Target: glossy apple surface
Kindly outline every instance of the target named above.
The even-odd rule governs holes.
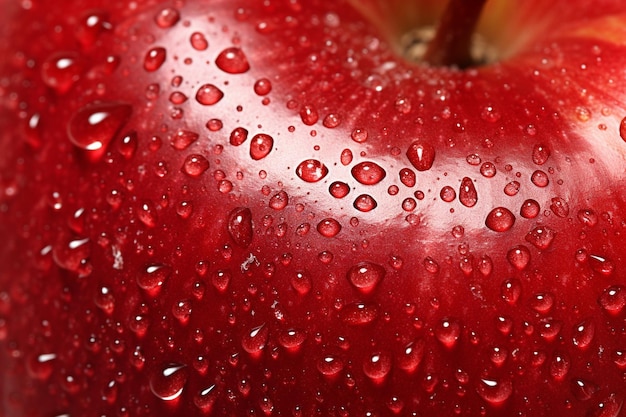
[[[430,23],[441,7],[424,3],[273,0],[24,2],[4,2],[0,42],[0,279],[0,407],[6,416],[223,416],[550,415],[623,417],[626,373],[626,101],[626,18],[623,1],[576,2],[566,1],[491,2],[478,29],[499,54],[497,62],[471,69],[434,68],[409,62],[399,54],[404,28]]]

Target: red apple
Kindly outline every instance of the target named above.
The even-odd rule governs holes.
[[[436,58],[435,52],[454,50],[442,41],[419,41],[444,11],[437,2],[401,0],[361,0],[53,1],[2,1],[0,48],[0,369],[0,414],[4,416],[435,416],[625,416],[626,382],[626,1],[616,0],[590,2],[565,0],[491,1],[486,5],[476,31],[483,37],[469,45],[488,62]]]

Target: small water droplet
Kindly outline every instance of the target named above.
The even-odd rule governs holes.
[[[347,279],[354,287],[362,293],[367,294],[371,293],[385,276],[386,272],[383,266],[371,262],[365,261],[352,266],[347,273]]]
[[[288,351],[294,353],[299,351],[306,340],[307,336],[306,332],[299,329],[294,328],[290,328],[280,332],[277,337],[278,343]]]
[[[505,232],[511,229],[516,221],[515,217],[511,211],[504,207],[498,207],[491,210],[487,217],[485,221],[485,225],[490,229],[497,232]]]
[[[362,128],[356,128],[351,132],[351,136],[352,140],[358,143],[364,143],[368,138],[368,132],[366,129]]]
[[[615,285],[609,287],[605,289],[598,299],[598,302],[604,311],[613,316],[616,316],[620,314],[626,305],[626,291],[622,285]]]
[[[479,396],[492,405],[500,405],[510,398],[513,392],[513,384],[511,380],[507,379],[502,379],[498,380],[494,379],[483,379],[485,378],[479,380],[475,390]]]
[[[209,45],[207,40],[203,33],[198,32],[194,32],[190,37],[190,42],[193,48],[198,51],[203,51],[207,49]]]
[[[328,128],[330,129],[335,128],[341,124],[341,117],[337,114],[333,113],[329,113],[324,117],[323,121],[323,125]]]
[[[63,269],[80,274],[83,269],[88,263],[88,259],[91,253],[91,242],[89,238],[73,238],[62,236],[54,246],[52,250],[52,258],[56,265]]]
[[[594,210],[588,209],[580,209],[577,214],[577,218],[582,224],[586,226],[593,227],[598,223],[598,217]]]
[[[445,186],[441,189],[440,194],[440,198],[445,202],[453,202],[456,197],[456,193],[454,189],[449,186]]]
[[[296,175],[304,181],[311,183],[317,182],[323,179],[328,173],[328,168],[324,164],[317,160],[313,159],[307,159],[299,164],[296,169]]]
[[[260,160],[266,157],[271,151],[273,147],[274,142],[273,138],[269,135],[260,133],[262,134],[256,134],[252,139],[250,145],[250,155],[253,160]]]
[[[478,166],[482,161],[479,155],[475,154],[471,154],[466,157],[467,164],[474,166]]]
[[[501,296],[508,304],[512,305],[516,304],[521,294],[522,288],[521,282],[517,278],[512,278],[503,281],[500,288],[501,290]]]
[[[260,96],[264,96],[270,93],[272,88],[272,85],[270,80],[266,78],[261,78],[256,81],[253,88],[254,88],[255,93]]]
[[[546,292],[544,293],[538,293],[533,295],[530,300],[529,304],[531,308],[535,311],[540,314],[548,314],[554,306],[555,301],[555,297],[552,293]]]
[[[569,371],[571,364],[569,357],[564,353],[556,351],[554,354],[550,363],[549,369],[550,375],[552,378],[558,381],[562,381],[566,376]]]
[[[281,191],[276,194],[270,198],[269,203],[269,207],[270,207],[275,210],[280,210],[284,209],[287,205],[289,200],[288,194],[284,191]]]
[[[180,19],[180,14],[178,10],[170,7],[162,9],[156,14],[154,19],[156,24],[161,28],[169,28],[175,25]]]
[[[268,340],[269,336],[269,328],[264,324],[262,324],[245,333],[242,339],[241,343],[244,350],[250,354],[254,356],[258,356],[267,345]]]
[[[309,293],[312,287],[312,281],[309,275],[302,271],[299,271],[292,275],[290,283],[293,289],[301,295],[305,295]]]
[[[192,311],[192,305],[191,300],[187,299],[183,299],[175,302],[172,308],[172,315],[181,323],[187,323],[191,315]]]
[[[404,168],[400,170],[399,176],[401,183],[410,188],[414,187],[416,183],[416,175],[414,171],[408,168]]]
[[[325,355],[317,361],[317,368],[320,373],[326,377],[330,377],[331,378],[336,376],[342,371],[345,366],[343,360],[337,356],[333,355]]]
[[[90,11],[84,15],[78,23],[75,33],[78,40],[84,48],[88,48],[94,44],[102,32],[106,30],[111,30],[112,26],[106,13],[101,11]]]
[[[385,378],[390,372],[392,363],[390,355],[389,355],[384,352],[377,352],[368,356],[365,360],[362,367],[364,374],[368,377],[374,382],[378,384],[382,383]]]
[[[332,218],[326,218],[319,222],[317,226],[317,230],[321,235],[326,237],[331,238],[335,236],[340,232],[342,228],[340,223],[336,220]]]
[[[194,405],[201,410],[206,413],[210,412],[213,408],[215,403],[219,397],[219,390],[217,389],[215,384],[210,386],[197,392],[193,399]]]
[[[355,302],[345,306],[340,312],[340,317],[343,323],[352,326],[360,326],[369,324],[375,321],[379,315],[378,309],[375,304]]]
[[[507,196],[513,196],[517,195],[520,189],[521,184],[517,181],[511,181],[505,185],[504,192]]]
[[[197,102],[201,104],[206,106],[213,105],[217,103],[224,97],[224,93],[216,86],[212,84],[204,84],[197,90],[195,98]]]
[[[232,273],[228,270],[216,270],[211,276],[211,282],[214,287],[221,293],[223,293],[227,290],[230,283],[232,277]]]
[[[329,192],[333,197],[338,198],[344,198],[350,192],[350,188],[349,185],[343,182],[339,181],[334,181],[329,187]]]
[[[540,211],[540,206],[538,202],[532,199],[526,199],[522,204],[520,211],[520,215],[524,218],[528,219],[532,219],[538,216]]]
[[[592,270],[602,275],[607,277],[612,275],[615,269],[614,263],[610,260],[604,257],[596,255],[589,255],[589,264]]]
[[[380,182],[385,178],[386,174],[385,170],[377,164],[373,162],[365,161],[367,162],[362,162],[354,166],[351,170],[352,176],[360,183],[366,185],[374,185]]]
[[[188,378],[188,371],[186,366],[181,364],[167,364],[163,366],[152,375],[149,383],[150,389],[155,396],[164,401],[173,401],[180,397],[183,391]]]
[[[232,210],[228,215],[227,228],[230,236],[236,244],[242,247],[247,247],[251,244],[253,237],[253,231],[252,214],[249,208],[244,207],[240,207]]]
[[[144,59],[144,69],[149,72],[153,72],[159,69],[162,65],[166,59],[166,49],[162,47],[154,47],[149,50],[146,55]]]
[[[183,150],[187,148],[199,138],[199,135],[196,133],[191,131],[179,129],[171,138],[171,144],[175,149],[179,150]]]
[[[544,171],[540,170],[535,170],[531,176],[531,182],[538,187],[543,188],[549,185],[549,180],[548,176]]]
[[[170,266],[162,264],[153,264],[148,266],[147,266],[143,272],[137,276],[136,280],[139,287],[151,293],[159,290],[170,276],[172,272],[172,268]]]
[[[197,154],[191,154],[186,157],[183,164],[182,171],[189,176],[193,178],[197,178],[206,171],[209,167],[209,162],[204,156]]]
[[[95,103],[89,104],[81,108],[73,115],[68,124],[67,130],[70,141],[76,146],[81,149],[92,152],[96,155],[102,155],[113,138],[119,130],[127,121],[131,114],[131,106],[117,102],[106,102],[104,103]]]
[[[533,149],[532,154],[532,159],[534,163],[538,165],[542,165],[546,163],[550,156],[550,150],[545,145],[541,144],[536,144]]]
[[[375,209],[377,207],[377,203],[372,196],[366,194],[362,194],[355,199],[353,206],[358,210],[362,212],[368,212]]]
[[[229,47],[220,52],[215,62],[218,68],[225,72],[232,74],[239,74],[247,72],[250,68],[250,66],[246,56],[240,48],[234,47]]]
[[[592,342],[595,334],[595,325],[591,319],[587,319],[577,324],[573,328],[573,332],[572,341],[575,346],[583,350],[588,348]]]
[[[556,215],[561,218],[566,218],[569,214],[569,206],[567,202],[563,199],[559,197],[555,197],[551,199],[551,203],[550,208],[552,212]]]
[[[530,251],[524,245],[520,245],[514,247],[507,252],[507,259],[512,266],[518,270],[522,270],[526,268],[530,262]]]
[[[455,347],[460,337],[461,333],[461,325],[457,319],[447,318],[440,321],[434,330],[434,334],[438,341],[442,343],[446,348],[451,349]]]
[[[70,89],[80,77],[83,71],[83,65],[79,62],[78,55],[72,52],[61,52],[56,53],[49,57],[42,63],[41,72],[42,79],[47,86],[54,89],[59,94],[66,94]]]
[[[426,349],[426,342],[422,339],[417,340],[413,341],[404,346],[397,358],[397,364],[399,368],[408,373],[414,373],[422,360]]]
[[[497,170],[494,164],[490,162],[485,162],[481,165],[480,169],[480,173],[486,178],[491,178],[495,176],[497,172]]]
[[[432,166],[434,162],[435,156],[435,148],[429,143],[421,140],[417,140],[412,143],[406,153],[407,157],[413,166],[419,171],[424,171],[429,170]]]
[[[247,138],[248,134],[248,130],[242,127],[237,127],[231,132],[229,141],[231,145],[235,146],[239,146],[244,143]]]
[[[345,166],[349,165],[352,161],[353,157],[353,155],[350,149],[344,149],[341,154],[340,159],[341,163]]]
[[[526,235],[525,240],[530,243],[534,245],[537,249],[541,250],[545,250],[549,249],[553,241],[556,236],[556,232],[552,229],[546,226],[536,226]]]
[[[300,114],[301,119],[304,124],[309,126],[313,125],[318,121],[319,117],[317,110],[314,106],[310,105],[304,105],[301,109],[299,114]]]
[[[429,273],[434,274],[438,273],[440,269],[439,265],[434,259],[430,257],[426,257],[423,261],[424,268],[429,272]]]
[[[469,207],[473,207],[477,202],[478,198],[476,189],[474,184],[472,180],[468,177],[464,177],[461,183],[459,193],[459,200],[464,206]]]

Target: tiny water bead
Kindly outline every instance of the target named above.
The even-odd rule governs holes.
[[[355,288],[362,293],[367,294],[371,293],[375,289],[385,276],[386,272],[385,268],[382,266],[368,261],[364,261],[352,266],[347,273],[347,279],[353,286]]]
[[[307,159],[299,164],[296,169],[296,173],[299,178],[306,182],[313,183],[317,182],[323,179],[328,173],[328,168],[321,162],[317,160],[313,159]]]
[[[144,60],[144,69],[149,72],[153,72],[158,70],[162,66],[166,59],[167,54],[165,48],[161,47],[154,47],[149,50],[146,54]]]
[[[186,365],[173,363],[163,365],[151,376],[149,384],[151,392],[158,398],[164,401],[173,401],[180,397],[187,382],[189,371]]]
[[[435,152],[435,148],[429,143],[421,140],[417,140],[412,143],[407,151],[406,155],[412,165],[419,171],[425,171],[429,170],[432,166],[434,162],[436,153]]]
[[[109,144],[120,129],[127,122],[131,115],[132,110],[130,106],[124,103],[116,102],[91,103],[79,109],[70,120],[67,127],[68,135],[71,142],[79,148],[88,151],[103,151]]]
[[[208,106],[213,105],[217,103],[224,97],[224,93],[216,86],[212,84],[208,83],[203,85],[197,90],[195,98],[197,102],[203,105]]]
[[[385,178],[386,174],[385,170],[380,166],[374,162],[366,161],[367,162],[362,162],[356,165],[351,169],[351,173],[353,177],[360,183],[364,185],[374,185],[379,183]]]
[[[250,68],[250,66],[246,56],[240,48],[234,47],[229,47],[220,52],[215,61],[217,67],[224,72],[231,74],[239,74],[247,72]]]

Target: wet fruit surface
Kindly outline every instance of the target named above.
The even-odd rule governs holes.
[[[43,3],[9,4],[0,47],[0,181],[0,336],[1,414],[9,416],[167,416],[527,415],[624,416],[626,369],[626,227],[624,38],[611,16],[624,8],[622,1],[607,1],[600,10],[576,10],[563,1],[510,6],[512,15],[546,19],[555,27],[533,29],[500,64],[465,70],[421,67],[398,57],[391,44],[346,1],[208,1],[128,3],[95,1],[77,5],[61,2],[49,11]],[[520,17],[501,37],[509,42]],[[602,26],[616,30],[603,38]]]

